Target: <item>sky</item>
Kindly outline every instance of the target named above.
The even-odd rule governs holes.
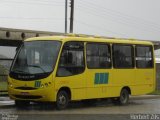
[[[160,9],[159,4],[160,6],[160,0],[75,0],[74,19],[74,33],[87,34],[103,36],[115,37],[120,38],[130,38],[148,40],[160,40],[160,15],[159,13]],[[23,29],[35,30],[57,32],[64,32],[65,0],[0,0],[0,27]],[[70,8],[69,6],[70,0],[68,0],[68,18],[67,16],[68,24],[68,28],[69,28]],[[8,52],[9,55],[14,53],[10,52],[15,50],[13,49]],[[4,51],[4,48],[0,47],[1,51],[0,53]]]

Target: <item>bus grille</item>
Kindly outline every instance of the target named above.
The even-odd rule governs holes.
[[[26,90],[34,90],[38,88],[30,87],[17,87],[14,89]]]
[[[39,99],[43,97],[41,96],[33,96],[29,95],[31,96],[27,95],[13,95],[17,98],[24,99]]]

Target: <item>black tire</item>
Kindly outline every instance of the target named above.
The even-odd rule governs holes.
[[[56,103],[56,107],[58,110],[62,110],[68,107],[69,101],[69,96],[67,92],[62,90],[63,91],[59,91],[57,95]]]
[[[120,98],[119,96],[118,101],[120,105],[124,105],[128,104],[129,98],[129,93],[127,89],[122,89],[120,94]]]
[[[27,107],[30,103],[30,101],[17,100],[15,100],[15,103],[16,107]]]

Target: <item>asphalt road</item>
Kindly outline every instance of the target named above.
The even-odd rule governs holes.
[[[93,105],[90,106],[85,104],[81,102],[77,102],[71,103],[71,104],[68,109],[60,111],[56,110],[55,108],[50,106],[52,104],[45,104],[41,103],[37,104],[32,104],[23,108],[16,108],[14,105],[14,101],[11,101],[7,98],[1,98],[0,101],[0,119],[4,120],[4,118],[8,118],[18,120],[51,120],[49,119],[56,120],[84,120],[123,120],[142,119],[144,120],[149,119],[147,120],[152,119],[160,120],[160,98],[153,98],[147,99],[149,98],[141,99],[131,99],[128,105],[124,106],[121,106],[115,105],[108,100],[102,100],[98,101]]]

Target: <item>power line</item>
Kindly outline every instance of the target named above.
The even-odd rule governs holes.
[[[7,0],[0,0],[2,2],[6,2],[4,1],[11,2],[26,2],[27,3],[28,2],[33,3],[31,2],[38,3],[47,3],[56,4],[54,3],[59,4],[64,4],[64,1],[60,1],[54,0],[56,1],[51,0],[51,1],[40,0],[36,1],[38,0],[26,0],[28,1],[24,0],[11,0],[13,1]]]
[[[140,24],[135,24],[137,23],[133,24],[132,22],[132,24],[127,21],[116,18],[115,17],[117,17],[109,14],[107,14],[103,12],[102,11],[100,15],[100,12],[96,12],[98,11],[90,7],[84,6],[86,5],[78,4],[77,8],[78,7],[80,10],[81,8],[80,12],[85,11],[82,13],[86,12],[84,13],[89,13],[90,16],[91,14],[97,17],[98,15],[98,18],[106,20],[110,20],[109,19],[111,20],[111,18],[115,18],[114,20],[112,19],[112,22],[114,22],[122,24],[129,27],[133,29],[133,28],[144,29],[142,30],[152,32],[154,31],[152,30],[147,26],[142,26],[145,28],[139,27],[142,25]],[[155,29],[153,30],[155,31],[160,32],[159,30]],[[109,16],[111,17],[106,17]]]
[[[0,21],[4,20],[7,21],[13,21],[13,20],[17,21],[21,20],[19,21],[30,21],[35,22],[33,21],[40,22],[45,22],[46,21],[52,23],[57,23],[58,22],[63,23],[64,19],[65,18],[61,19],[57,19],[53,18],[55,19],[49,18],[25,18],[11,17],[0,17]]]
[[[27,2],[29,2],[34,3],[32,2],[36,3],[49,4],[64,4],[64,1],[56,1],[58,0],[54,1],[50,1],[40,0],[36,1],[38,0],[27,0]],[[22,0],[19,2],[23,2],[21,1],[26,2],[26,0],[22,1],[24,0]]]
[[[93,3],[96,3],[92,0],[92,2],[86,1],[83,2],[84,3],[85,2],[85,6],[88,2],[88,6],[89,5],[97,9],[97,8],[100,9],[104,10],[109,13],[109,12],[114,15],[116,16],[120,16],[122,18],[130,19],[131,20],[135,20],[139,22],[146,23],[154,26],[155,27],[160,26],[159,24],[151,22],[152,21],[145,20],[145,19],[134,16],[133,16],[126,14],[122,13],[118,11],[113,10],[105,7],[101,5],[102,6],[96,6],[98,5]],[[82,3],[82,1],[84,0],[79,1]],[[159,28],[160,30],[160,27],[158,27]]]
[[[147,29],[149,30],[151,28],[157,31],[158,32],[160,32],[160,28],[158,27],[157,26],[157,25],[154,26],[150,24],[140,21],[137,20],[137,21],[130,19],[126,19],[125,16],[120,16],[113,14],[112,14],[106,10],[102,9],[103,10],[99,9],[100,10],[102,10],[98,12],[99,13],[98,15],[101,13],[102,14],[106,17],[106,15],[110,16],[112,16],[105,19],[108,19],[115,18],[114,21],[116,20],[116,22],[121,22],[122,24],[126,24],[126,25],[131,27],[131,26],[135,28],[135,27],[138,28],[145,30]],[[86,8],[82,10],[89,10],[90,8],[90,12],[96,11],[93,14],[97,13],[97,12],[98,8],[88,5],[88,4],[79,3],[77,4],[81,7],[82,7]],[[146,29],[141,28],[140,26],[144,27]],[[150,31],[151,33],[151,30]]]
[[[35,0],[30,0],[31,1],[40,2],[49,3],[53,3],[51,4],[56,3],[64,3],[64,0],[60,1],[54,0],[37,0],[39,1]],[[26,0],[28,1],[30,1],[28,0]],[[22,1],[23,0],[21,0],[21,1]]]
[[[58,20],[56,21],[60,20],[64,20],[64,18],[49,18],[35,17],[4,17],[0,16],[0,19],[20,19],[33,20],[56,20],[54,21]]]
[[[115,32],[102,27],[94,25],[89,24],[79,20],[75,19],[75,23],[76,22],[83,25],[88,26],[90,28],[96,28],[96,30],[99,30],[100,29],[106,32],[112,33],[113,34],[117,34],[122,36],[126,36],[126,34]]]
[[[41,5],[52,6],[53,8],[53,4],[55,6],[64,6],[64,3],[48,3],[34,2],[30,2],[26,1],[28,2],[19,1],[15,1],[11,0],[13,1],[5,0],[1,0],[1,2],[12,4],[23,4],[27,5],[25,4],[32,5]]]

